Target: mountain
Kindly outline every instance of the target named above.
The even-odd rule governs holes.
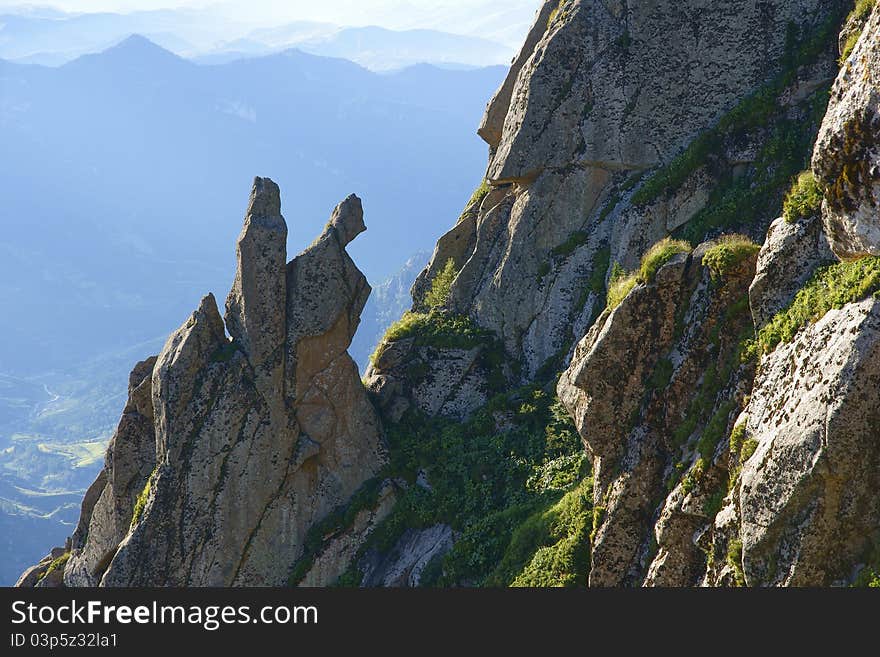
[[[506,46],[484,39],[441,32],[434,30],[416,30],[394,31],[375,26],[341,29],[332,35],[295,41],[291,44],[307,52],[320,55],[338,57],[350,60],[372,70],[382,70],[397,69],[419,63],[476,65],[505,64],[509,61],[510,54]]]
[[[288,263],[278,186],[256,178],[237,250],[237,272],[221,319],[214,297],[206,295],[156,356],[136,364],[105,467],[86,494],[76,531],[20,577],[19,586],[156,586],[167,585],[645,587],[878,586],[880,577],[880,238],[878,230],[880,102],[880,5],[816,0],[620,3],[593,0],[549,0],[543,4],[517,58],[487,107],[478,132],[490,147],[487,174],[412,286],[413,305],[386,331],[361,381],[348,351],[371,289],[346,249],[371,221],[355,195],[341,202],[313,244]]]
[[[48,16],[33,14],[0,14],[0,57],[24,64],[59,66],[82,55],[104,50],[133,33],[141,34],[168,50],[203,64],[219,64],[246,57],[262,56],[295,48],[317,55],[344,58],[376,71],[396,69],[421,63],[448,64],[482,67],[507,63],[512,52],[511,46],[482,37],[479,32],[463,34],[431,29],[391,29],[374,25],[343,27],[327,22],[302,20],[253,29],[252,20],[241,22],[231,20],[221,12],[208,10],[163,9],[125,14],[105,13],[63,14]]]
[[[378,282],[397,271],[411,254],[428,247],[442,225],[458,212],[458,199],[477,184],[484,147],[472,133],[487,96],[503,74],[502,68],[454,72],[426,66],[378,76],[352,63],[293,51],[219,66],[197,66],[136,35],[99,54],[88,55],[55,69],[0,62],[0,196],[4,198],[3,235],[0,239],[0,334],[0,483],[4,484],[2,521],[21,541],[4,546],[0,581],[11,583],[46,542],[62,542],[76,520],[80,497],[102,466],[101,454],[123,406],[131,364],[157,352],[181,315],[207,291],[227,289],[242,199],[234,190],[264,168],[287,185],[286,213],[291,222],[289,252],[300,252],[325,223],[321,217],[351,188],[370,194],[366,209],[375,217],[364,247],[350,247],[365,255],[363,269]],[[420,199],[409,209],[399,203],[405,197]]]

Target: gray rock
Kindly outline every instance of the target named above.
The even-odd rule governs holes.
[[[529,381],[551,359],[565,358],[595,314],[597,299],[583,293],[592,280],[608,275],[600,254],[610,250],[610,260],[632,269],[646,249],[704,208],[718,180],[701,168],[672,195],[638,207],[630,200],[639,187],[625,184],[666,163],[781,68],[789,23],[809,29],[840,7],[839,2],[773,0],[759,5],[749,0],[720,3],[662,1],[649,3],[590,0],[567,0],[561,4],[545,3],[509,76],[489,106],[481,131],[491,146],[487,178],[499,196],[488,196],[475,215],[470,211],[437,245],[432,261],[413,289],[416,300],[451,257],[459,270],[451,295],[450,308],[498,334],[510,356],[522,362],[522,378]],[[794,102],[835,74],[833,58],[823,56],[817,66],[802,70],[782,98]],[[748,143],[729,155],[731,168],[754,159],[759,146]],[[544,15],[558,7],[559,12],[548,28]],[[505,115],[498,139],[498,118]]]
[[[282,586],[301,553],[308,528],[347,501],[386,462],[379,421],[347,350],[370,288],[344,249],[365,228],[360,200],[352,195],[337,207],[322,235],[296,259],[285,264],[286,225],[281,215],[279,188],[270,180],[257,178],[238,248],[239,267],[227,305],[227,320],[234,339],[229,340],[213,296],[208,295],[185,324],[169,338],[159,356],[135,367],[125,412],[108,451],[106,466],[86,495],[80,523],[71,541],[72,555],[63,573],[67,585],[138,586]],[[353,533],[345,548],[323,554],[308,581],[316,585],[333,583],[368,532]]]
[[[753,320],[756,327],[761,328],[791,303],[797,293],[821,265],[830,263],[834,261],[819,215],[789,223],[780,217],[772,223],[758,258],[756,275],[749,289],[749,299]]]
[[[824,318],[800,332],[792,343],[781,345],[762,361],[748,408],[748,435],[757,442],[757,449],[743,466],[740,491],[741,529],[744,574],[749,585],[827,586],[845,579],[871,546],[871,540],[880,525],[880,383],[880,300],[870,299],[830,311]]]
[[[432,560],[440,558],[452,549],[454,541],[454,533],[450,526],[440,524],[420,530],[407,529],[389,552],[384,555],[374,552],[369,553],[360,564],[364,575],[362,587],[419,587],[425,569]]]
[[[254,368],[265,396],[280,396],[284,353],[282,349],[285,331],[287,225],[281,214],[280,190],[270,179],[255,178],[243,229],[237,244],[238,267],[232,287],[227,299],[225,320],[230,334],[247,356]]]
[[[72,554],[64,570],[65,583],[69,586],[97,586],[118,546],[130,529],[134,507],[156,463],[156,443],[152,394],[152,373],[158,358],[153,357],[135,365],[129,379],[129,396],[117,429],[108,446],[104,468],[87,492],[83,501],[79,523],[71,539]]]
[[[880,8],[875,7],[854,50],[844,63],[832,90],[830,103],[817,140],[812,163],[813,171],[825,189],[825,200],[823,204],[823,218],[832,249],[837,256],[844,259],[867,255],[880,255],[880,119]]]

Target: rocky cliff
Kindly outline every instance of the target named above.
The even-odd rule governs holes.
[[[871,584],[880,581],[880,245],[878,214],[880,199],[880,11],[869,1],[785,0],[677,1],[549,0],[543,4],[508,77],[488,106],[478,133],[490,145],[486,177],[413,286],[413,308],[389,329],[373,355],[362,384],[347,351],[370,289],[343,249],[363,228],[360,203],[353,197],[340,204],[319,240],[288,264],[277,187],[258,179],[239,244],[239,269],[222,320],[210,296],[156,358],[134,368],[126,408],[100,476],[85,497],[81,522],[70,541],[21,577],[24,585],[259,584],[378,586],[735,586]]]
[[[286,259],[287,227],[281,213],[279,188],[270,180],[257,178],[237,248],[238,270],[226,304],[225,323],[211,294],[168,340],[160,355],[136,366],[132,374],[128,402],[109,448],[105,467],[85,497],[79,526],[66,547],[63,581],[67,586],[201,586],[285,584],[303,551],[307,530],[349,499],[376,474],[385,462],[379,420],[362,387],[356,366],[347,352],[370,288],[344,249],[365,227],[359,198],[350,196],[336,208],[324,232],[308,249],[288,263]],[[312,580],[317,584],[331,584],[340,574],[329,567]],[[50,563],[23,575],[22,584],[43,576]]]

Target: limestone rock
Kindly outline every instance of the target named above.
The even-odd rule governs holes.
[[[762,362],[748,409],[748,436],[757,441],[757,449],[743,466],[740,494],[743,568],[748,585],[826,586],[846,580],[869,549],[880,524],[880,382],[880,301],[872,298],[831,311],[817,323],[801,331],[791,344],[782,344]]]
[[[854,50],[844,63],[832,90],[830,103],[817,140],[812,163],[813,170],[825,189],[823,217],[833,252],[840,258],[850,258],[868,254],[880,256],[880,8],[875,7]]]
[[[788,305],[816,270],[820,266],[834,261],[819,215],[789,223],[780,217],[773,222],[758,257],[756,274],[749,291],[750,305],[755,326],[759,328],[763,326]]]

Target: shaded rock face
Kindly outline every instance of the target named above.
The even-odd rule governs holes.
[[[830,103],[818,137],[812,163],[813,171],[827,192],[823,206],[823,219],[834,254],[843,259],[867,255],[880,255],[880,8],[875,7],[853,51],[844,63],[832,90]]]
[[[129,378],[129,396],[117,429],[108,446],[104,468],[85,495],[79,523],[70,541],[72,553],[64,571],[65,580],[69,586],[95,586],[129,530],[137,500],[156,465],[156,437],[154,426],[152,387],[152,375],[157,359],[153,357],[136,365]]]
[[[751,328],[747,299],[748,286],[754,273],[755,258],[747,258],[717,281],[701,263],[706,247],[702,246],[690,254],[677,255],[659,270],[653,283],[637,285],[615,310],[603,314],[577,347],[571,364],[559,380],[558,394],[572,416],[593,462],[595,522],[592,543],[591,586],[649,585],[685,586],[698,584],[705,569],[705,555],[695,541],[695,535],[712,523],[711,500],[726,484],[726,447],[722,442],[744,395],[740,383],[749,376],[740,366],[738,356],[739,337]]]
[[[281,213],[279,188],[270,180],[257,178],[238,246],[238,270],[226,306],[226,321],[222,320],[212,295],[207,296],[186,323],[170,337],[159,356],[135,367],[125,412],[108,451],[106,467],[86,496],[80,525],[71,540],[72,553],[63,577],[68,586],[173,586],[284,585],[301,552],[307,529],[343,503],[386,462],[379,422],[347,350],[371,288],[344,249],[365,228],[360,200],[353,196],[340,203],[317,242],[290,262],[286,263],[286,225]],[[333,563],[330,555],[312,577],[313,584],[329,584],[348,563]]]
[[[748,409],[747,435],[758,443],[756,450],[743,466],[739,496],[744,575],[749,585],[815,586],[846,582],[854,566],[869,553],[880,529],[880,327],[880,300],[869,299],[830,311],[822,320],[802,331],[792,343],[781,345],[762,362]]]
[[[384,343],[380,356],[368,368],[365,378],[368,387],[374,395],[378,405],[386,417],[393,422],[398,422],[406,411],[415,410],[432,417],[436,416],[464,419],[486,402],[490,395],[488,382],[489,372],[484,362],[486,346],[476,346],[472,348],[444,348],[416,345],[412,337],[390,343]]]
[[[454,542],[454,533],[451,527],[442,524],[418,530],[408,528],[388,553],[383,555],[376,551],[371,551],[366,554],[359,564],[364,575],[362,585],[366,587],[416,587],[420,585],[423,575],[431,562],[441,558],[452,549]]]
[[[676,197],[643,207],[631,203],[641,175],[667,162],[781,68],[789,23],[808,32],[843,5],[816,0],[757,2],[750,0],[720,3],[663,1],[647,3],[591,0],[549,0],[540,8],[535,24],[508,77],[489,106],[479,132],[491,146],[487,177],[493,189],[438,243],[431,264],[413,288],[417,303],[433,278],[452,257],[459,271],[451,294],[451,307],[497,333],[511,356],[523,361],[523,378],[527,380],[552,359],[564,358],[597,313],[600,295],[582,294],[592,278],[605,276],[609,258],[631,268],[649,246],[693,217],[708,202],[715,179],[698,171]],[[834,73],[822,65],[794,83],[791,99],[808,92]],[[731,168],[755,160],[755,153],[729,153]]]

